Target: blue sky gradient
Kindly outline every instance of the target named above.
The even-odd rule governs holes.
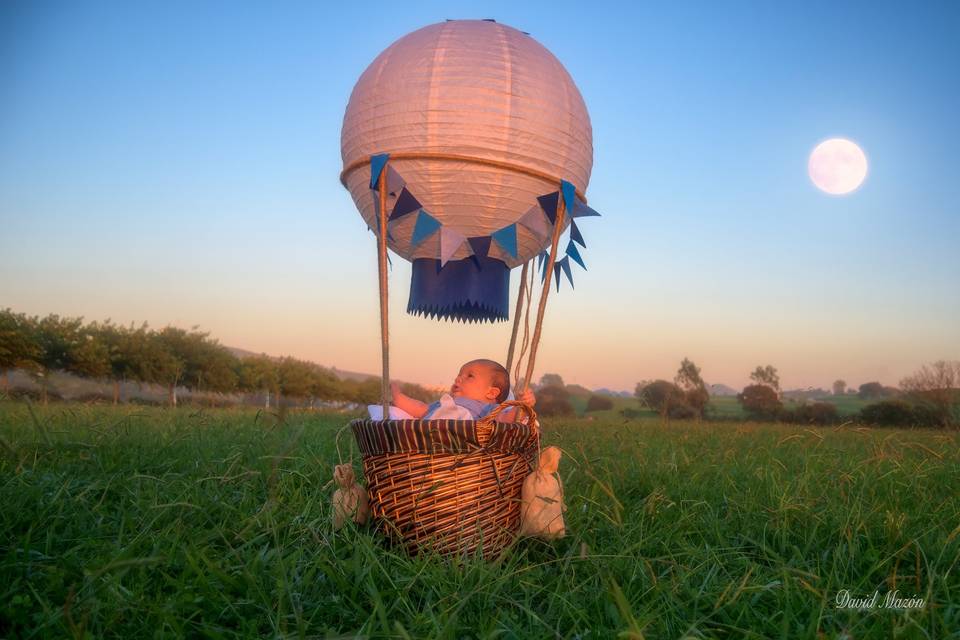
[[[588,271],[574,270],[576,289],[552,295],[537,370],[559,372],[571,383],[629,389],[640,379],[672,376],[684,355],[701,365],[707,381],[742,386],[755,365],[773,363],[787,386],[827,386],[838,376],[855,385],[875,378],[889,384],[931,359],[960,359],[960,130],[959,9],[955,3],[890,4],[884,3],[687,3],[669,7],[590,3],[345,3],[21,3],[0,5],[0,304],[23,312],[203,327],[226,344],[356,370],[379,371],[375,244],[340,182],[339,127],[354,81],[380,51],[409,31],[446,18],[491,18],[529,32],[565,64],[585,97],[594,129],[594,170],[587,196],[604,217],[583,223]],[[443,385],[468,358],[505,356],[509,326],[466,327],[405,316],[409,267],[395,258],[391,281],[392,372],[399,378]],[[840,198],[817,191],[806,175],[807,156],[817,143],[837,135],[860,143],[871,164],[860,190]]]

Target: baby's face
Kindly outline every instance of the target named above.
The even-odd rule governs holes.
[[[471,362],[462,366],[459,373],[450,389],[450,395],[454,397],[464,397],[485,402],[492,402],[499,396],[500,390],[492,385],[493,377],[491,367],[482,363]]]

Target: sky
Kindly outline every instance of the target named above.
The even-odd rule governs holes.
[[[375,242],[339,180],[341,120],[354,83],[378,53],[409,31],[449,18],[491,18],[530,33],[567,67],[586,101],[594,132],[594,167],[586,196],[603,217],[584,221],[586,271],[574,270],[575,288],[551,292],[535,371],[587,386],[631,390],[638,380],[672,377],[684,356],[698,363],[707,382],[742,387],[757,364],[777,366],[784,388],[828,386],[835,380],[894,384],[926,362],[960,358],[960,39],[960,8],[954,3],[615,3],[419,2],[415,3],[51,2],[0,4],[0,305],[20,312],[201,328],[227,345],[379,374],[380,346]],[[505,360],[511,326],[446,323],[406,315],[410,265],[394,256],[390,282],[391,376],[427,384],[449,384],[462,362],[479,356]],[[869,174],[860,189],[844,197],[819,192],[807,176],[807,156],[820,141],[837,136],[854,140],[869,158]]]

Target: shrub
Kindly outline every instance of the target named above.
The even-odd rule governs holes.
[[[838,423],[839,419],[838,409],[834,404],[827,402],[813,402],[815,403],[801,405],[792,411],[786,410],[781,411],[780,417],[783,421],[803,424],[826,425]]]
[[[667,413],[668,417],[674,419],[688,420],[700,417],[701,415],[700,411],[694,407],[683,402],[673,404],[668,408]]]
[[[737,397],[743,408],[751,417],[758,419],[775,419],[782,409],[782,404],[777,393],[772,387],[761,384],[754,384],[746,387]]]
[[[536,408],[537,412],[545,416],[569,416],[574,414],[574,410],[569,400],[569,393],[565,388],[557,386],[546,386],[537,390],[537,401]]]
[[[922,405],[918,405],[902,400],[895,399],[891,400],[884,400],[864,407],[859,414],[860,421],[865,424],[877,426],[898,426],[902,427],[917,426],[936,426],[940,424],[936,411]]]
[[[588,400],[586,408],[587,412],[613,409],[613,400],[609,397],[598,395],[591,395]]]

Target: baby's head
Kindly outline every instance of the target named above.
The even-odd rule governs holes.
[[[502,403],[508,396],[510,389],[509,374],[505,368],[495,361],[484,359],[479,359],[468,362],[462,366],[458,375],[450,390],[450,394],[455,397],[461,396],[487,403],[495,402]]]

